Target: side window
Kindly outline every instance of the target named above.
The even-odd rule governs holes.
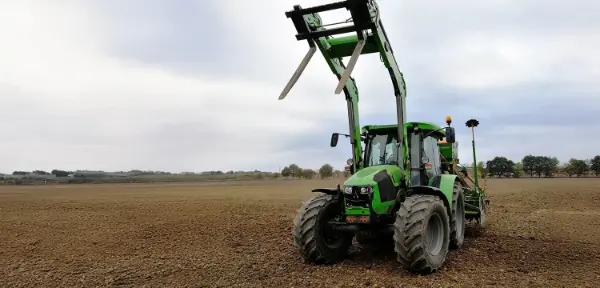
[[[429,136],[424,141],[424,151],[429,160],[429,165],[426,165],[426,172],[428,176],[432,177],[441,173],[441,165],[439,148],[437,144],[437,139],[433,137]]]
[[[397,141],[394,137],[388,145],[387,143],[385,153],[386,157],[385,162],[386,160],[386,164],[397,164],[397,156],[398,158],[397,151]]]
[[[370,161],[369,166],[378,165],[380,164],[380,153],[381,155],[380,147],[380,143],[374,143],[371,147],[370,156],[371,156],[369,160]]]

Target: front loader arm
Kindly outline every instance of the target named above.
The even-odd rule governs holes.
[[[394,93],[396,97],[399,145],[400,146],[399,161],[404,169],[408,168],[408,162],[404,155],[407,155],[406,129],[404,124],[406,120],[405,109],[406,87],[403,76],[399,69],[393,54],[393,51],[382,24],[378,4],[373,0],[348,0],[304,9],[296,4],[293,10],[286,12],[286,17],[291,18],[298,33],[295,39],[300,40],[306,40],[309,45],[309,50],[278,99],[284,99],[305,69],[315,52],[318,48],[332,71],[337,77],[339,81],[334,93],[339,94],[343,90],[346,98],[348,113],[350,136],[353,149],[354,168],[356,172],[363,167],[363,163],[360,159],[362,152],[358,107],[359,96],[356,84],[351,74],[361,54],[379,53],[382,61],[388,70],[394,87]],[[328,25],[324,25],[318,13],[343,8],[349,10],[352,17],[348,25],[336,28],[327,28]],[[332,35],[356,32],[355,35],[333,38]],[[342,58],[350,56],[347,67],[343,63]]]
[[[301,63],[280,95],[279,100],[284,99],[301,75],[318,48],[332,71],[337,77],[339,81],[341,79],[346,68],[341,57],[332,57],[330,52],[332,47],[329,41],[332,36],[324,36],[316,38],[308,38],[309,49]],[[360,170],[363,166],[363,161],[361,161],[362,149],[361,142],[358,105],[359,95],[355,81],[352,77],[348,77],[343,88],[347,105],[347,110],[349,122],[349,128],[350,140],[352,147],[352,154],[354,171]],[[302,25],[306,26],[310,31],[327,31],[322,25],[321,17],[316,13],[311,14],[302,15]],[[293,8],[301,9],[299,5]]]

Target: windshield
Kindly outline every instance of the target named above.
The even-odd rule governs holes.
[[[369,146],[367,150],[368,156],[367,154],[368,159],[367,166],[386,165],[398,165],[397,140],[395,135],[374,135],[369,142]]]

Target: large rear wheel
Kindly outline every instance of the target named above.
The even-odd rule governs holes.
[[[293,235],[294,244],[297,248],[305,261],[317,264],[330,264],[338,262],[346,257],[350,247],[352,245],[353,233],[333,230],[327,222],[341,216],[339,200],[330,195],[319,195],[303,203],[294,222]]]
[[[449,247],[450,233],[449,218],[445,205],[440,197],[431,195],[410,195],[402,204],[396,214],[396,218],[394,226],[394,232],[395,250],[397,254],[397,259],[408,271],[427,274],[434,272],[443,266]]]

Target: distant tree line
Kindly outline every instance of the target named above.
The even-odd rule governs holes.
[[[81,170],[71,171],[58,169],[54,169],[49,172],[43,170],[25,171],[15,171],[8,175],[0,174],[0,184],[12,184],[16,185],[33,184],[50,184],[54,183],[63,184],[102,183],[138,183],[161,182],[178,182],[211,181],[254,180],[279,179],[306,179],[342,177],[348,173],[336,170],[329,164],[324,164],[317,170],[302,168],[295,164],[284,167],[280,172],[266,172],[257,170],[251,171],[222,171],[218,170],[199,172],[189,172],[175,173],[159,171],[148,171],[136,170],[111,172],[88,170]]]
[[[274,179],[280,177],[279,173],[265,172],[256,170],[252,171],[221,171],[189,172],[175,173],[159,171],[145,171],[139,170],[108,172],[103,171],[81,170],[71,171],[55,169],[50,172],[41,170],[29,171],[15,171],[7,175],[0,174],[0,184],[12,184],[16,185],[35,184],[71,184],[94,183],[141,183],[164,182],[180,182],[213,181],[251,180]]]
[[[316,177],[323,179],[335,177],[336,178],[347,176],[349,176],[347,171],[335,170],[333,166],[329,164],[324,164],[317,170],[299,167],[297,164],[290,164],[282,169],[280,172],[282,177],[297,179],[313,179]]]
[[[330,164],[324,164],[318,169],[302,168],[295,164],[291,164],[276,172],[266,172],[257,170],[251,171],[221,171],[189,172],[175,173],[159,171],[150,171],[136,170],[111,172],[87,170],[79,170],[73,171],[54,169],[49,172],[43,170],[25,171],[15,171],[8,175],[0,174],[0,184],[43,184],[54,183],[67,184],[90,183],[133,183],[166,182],[219,181],[246,180],[285,179],[311,179],[344,178],[350,176],[350,172],[337,170]],[[600,154],[590,159],[571,159],[567,162],[561,164],[557,157],[526,155],[518,163],[503,156],[496,156],[492,160],[477,162],[477,169],[479,177],[518,178],[526,176],[533,177],[543,177],[547,178],[559,176],[577,177],[600,176]]]
[[[600,154],[590,159],[579,159],[571,158],[567,163],[562,163],[555,157],[527,155],[518,162],[515,162],[503,156],[497,156],[485,163],[480,161],[477,165],[478,174],[482,177],[506,177],[519,178],[524,176],[535,177],[542,177],[549,178],[558,176],[579,177],[592,175],[598,177],[600,174]]]

